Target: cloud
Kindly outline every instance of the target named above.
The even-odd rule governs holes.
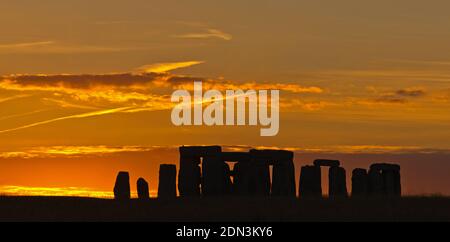
[[[11,119],[13,118],[22,117],[38,113],[50,110],[48,109],[37,109],[39,110],[34,110],[29,112],[14,114],[6,116],[0,117],[0,121],[3,120]]]
[[[123,146],[101,145],[92,145],[88,146],[84,145],[56,146],[41,146],[22,149],[14,151],[0,152],[0,158],[6,159],[13,158],[20,158],[27,159],[36,158],[83,157],[101,156],[119,153],[126,153],[147,152],[159,150],[169,150],[177,153],[179,145],[162,146]],[[433,149],[424,147],[416,146],[386,145],[342,145],[308,146],[303,147],[297,146],[263,146],[233,145],[222,144],[223,151],[234,151],[245,152],[251,149],[277,149],[288,150],[296,152],[321,153],[368,154],[390,154],[413,153],[450,153],[449,149]],[[200,146],[209,144],[190,144]]]
[[[360,82],[365,81],[383,81],[387,83],[394,82],[421,82],[425,83],[430,82],[450,82],[450,72],[446,69],[437,69],[433,68],[427,69],[417,69],[405,68],[403,69],[379,69],[357,70],[328,70],[313,72],[305,72],[304,76],[318,80],[350,81]]]
[[[111,25],[126,24],[130,24],[139,23],[135,21],[125,20],[111,20],[109,21],[97,21],[93,23],[96,25]]]
[[[121,107],[119,108],[115,108],[96,111],[78,114],[60,117],[37,122],[17,127],[8,129],[0,130],[0,133],[5,133],[20,130],[38,126],[55,122],[64,120],[73,119],[84,118],[102,115],[116,113],[121,112],[125,110],[132,108],[130,107]]]
[[[65,108],[69,108],[86,109],[98,109],[98,107],[89,106],[85,105],[76,104],[68,102],[64,100],[52,98],[42,98],[42,100],[48,102],[56,104],[61,107]]]
[[[137,68],[138,73],[139,72],[148,73],[163,73],[171,71],[176,69],[188,67],[204,63],[203,61],[186,61],[184,62],[176,62],[158,63],[147,65]]]
[[[179,35],[175,35],[176,38],[195,39],[201,39],[216,38],[228,41],[232,39],[232,35],[224,32],[220,30],[211,28],[209,28],[204,31],[205,32],[195,33],[190,33]]]
[[[388,91],[381,91],[372,86],[368,87],[367,86],[367,90],[371,92],[375,97],[355,100],[357,104],[371,105],[384,104],[391,105],[406,104],[411,102],[412,99],[418,98],[422,97],[426,95],[425,89],[416,87],[412,87]]]
[[[171,109],[175,104],[171,102],[170,98],[172,91],[178,89],[193,90],[193,81],[202,81],[204,90],[215,89],[220,91],[231,90],[280,90],[291,95],[307,93],[312,94],[319,94],[324,91],[320,87],[312,86],[304,86],[294,83],[243,82],[220,79],[175,75],[168,72],[168,71],[201,63],[200,61],[190,61],[186,62],[159,63],[139,68],[140,72],[104,74],[58,74],[54,75],[40,74],[17,74],[0,77],[0,89],[24,93],[17,96],[13,96],[3,100],[4,101],[29,95],[35,95],[43,105],[54,105],[59,108],[74,109],[85,109],[94,111],[43,120],[16,127],[2,129],[0,133],[5,133],[39,126],[70,119],[84,118],[119,113],[127,113],[146,112]],[[314,105],[310,105],[306,108],[315,109]]]
[[[314,86],[303,86],[299,84],[291,83],[278,83],[256,82],[243,82],[223,80],[207,79],[188,77],[176,76],[168,79],[164,84],[173,86],[173,88],[178,89],[193,90],[193,81],[202,81],[203,88],[208,90],[212,89],[221,90],[235,90],[239,89],[244,90],[277,90],[289,92],[298,94],[301,93],[311,93],[318,94],[324,92],[322,88]]]
[[[374,103],[392,104],[403,104],[409,102],[405,99],[394,96],[386,95],[388,96],[384,96],[370,100]]]
[[[388,62],[395,62],[400,63],[413,64],[426,65],[439,66],[443,65],[444,66],[450,65],[450,62],[448,61],[431,61],[413,60],[403,60],[399,59],[397,60],[393,59],[395,60],[385,60]]]
[[[85,45],[78,44],[62,43],[55,41],[37,41],[35,42],[24,42],[16,43],[0,44],[0,53],[5,54],[19,53],[32,54],[64,54],[87,53],[116,52],[124,51],[137,50],[143,50],[147,48],[143,47],[129,47],[107,46]]]
[[[72,157],[89,156],[100,156],[108,154],[130,152],[141,152],[152,151],[158,149],[165,149],[170,148],[175,151],[178,146],[119,146],[97,145],[91,146],[46,146],[34,147],[15,151],[5,152],[0,152],[0,158],[23,158],[27,159],[32,158],[47,158],[64,157],[68,156]]]
[[[338,145],[301,147],[277,146],[258,146],[238,145],[234,145],[230,146],[224,145],[223,148],[225,150],[242,152],[251,149],[266,149],[287,150],[295,152],[304,153],[329,153],[356,154],[410,154],[408,153],[423,154],[444,153],[446,154],[450,153],[450,149],[435,149],[417,146],[388,145]]]
[[[4,98],[0,98],[0,103],[1,103],[17,99],[32,96],[28,94],[20,94],[18,95],[12,96]]]
[[[330,107],[335,107],[343,104],[339,103],[321,100],[315,101],[309,101],[297,98],[282,98],[280,102],[280,107],[288,111],[301,109],[307,111],[316,111],[324,109]]]
[[[401,89],[396,91],[395,94],[399,96],[410,97],[421,97],[425,95],[426,94],[425,90],[418,88],[408,88],[406,89]]]
[[[53,41],[38,41],[36,42],[32,42],[18,43],[0,44],[0,50],[3,49],[17,49],[24,48],[37,47],[41,47],[55,44],[55,42]]]
[[[165,76],[157,73],[142,73],[138,74],[128,73],[115,73],[113,74],[62,74],[50,75],[42,74],[30,75],[24,74],[3,76],[3,80],[0,84],[0,88],[13,90],[17,89],[22,90],[26,90],[28,86],[30,89],[34,90],[40,87],[44,90],[51,88],[57,88],[90,89],[97,87],[123,87],[136,86],[149,83],[159,77]]]
[[[13,75],[3,76],[0,82],[0,89],[19,91],[36,91],[63,92],[69,94],[76,94],[77,98],[85,100],[84,96],[94,96],[98,98],[127,101],[132,100],[147,100],[152,97],[149,93],[153,92],[158,88],[170,88],[165,92],[175,89],[180,89],[193,90],[193,81],[202,81],[204,89],[231,90],[242,89],[265,90],[274,89],[294,93],[322,93],[324,89],[314,86],[304,86],[294,83],[245,82],[197,77],[176,75],[166,72],[157,73],[153,72],[140,72],[138,73],[94,74],[82,74],[84,75],[70,74],[46,75],[45,74],[33,75]],[[178,62],[167,65],[162,64],[148,65],[153,67],[160,71],[185,67],[200,63],[196,61]]]

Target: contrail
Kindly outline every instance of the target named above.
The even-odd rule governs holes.
[[[19,94],[21,95],[17,95],[4,98],[0,99],[0,103],[13,100],[16,99],[27,97],[32,96],[29,94]]]
[[[1,117],[0,116],[0,120],[5,120],[13,118],[21,117],[37,113],[49,110],[51,109],[39,109],[37,110],[36,110],[24,113],[15,114],[7,116]]]
[[[69,119],[83,118],[102,115],[122,112],[125,113],[131,113],[145,111],[150,111],[167,110],[172,108],[170,107],[155,108],[153,107],[143,107],[139,108],[133,107],[127,106],[129,107],[123,107],[103,110],[73,115],[61,117],[43,121],[37,122],[30,124],[13,128],[2,130],[0,130],[0,133],[5,133],[19,130],[29,128],[46,124]],[[246,94],[236,94],[232,95],[219,98],[215,100],[226,100],[231,98],[235,98],[240,96],[244,96]],[[212,101],[209,100],[203,100],[192,103],[195,104],[201,103],[202,104],[207,103]]]
[[[132,108],[130,107],[121,107],[119,108],[109,109],[91,112],[73,115],[61,117],[43,121],[38,122],[10,129],[0,130],[0,133],[4,133],[33,127],[46,124],[69,119],[83,118],[97,116],[106,114],[110,114],[124,111],[125,110]]]

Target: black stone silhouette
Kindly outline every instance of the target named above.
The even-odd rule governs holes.
[[[295,170],[293,160],[293,152],[289,151],[277,150],[263,150],[262,156],[269,158],[273,167],[272,172],[272,185],[271,196],[287,196],[296,197]]]
[[[261,193],[261,186],[259,182],[260,178],[258,174],[265,170],[264,164],[257,165],[252,159],[250,152],[221,152],[221,161],[235,162],[233,171],[229,174],[233,177],[232,189],[231,190],[231,195],[238,196],[254,196]],[[265,176],[265,172],[263,172],[264,177]],[[270,180],[269,185],[270,187]]]
[[[368,194],[368,182],[369,184],[368,175],[366,169],[360,168],[355,168],[352,172],[352,196],[367,196]]]
[[[197,195],[210,196],[236,195],[249,196],[266,196],[270,195],[279,196],[295,196],[295,173],[293,161],[293,153],[289,151],[279,150],[259,150],[253,149],[248,152],[222,152],[220,146],[184,146],[180,148],[180,162],[179,181],[178,188],[181,196]],[[273,166],[273,183],[271,186],[270,177],[270,166]],[[232,172],[227,162],[235,162]],[[199,170],[199,164],[201,164],[201,173]],[[201,183],[201,193],[198,187]]]
[[[179,148],[180,154],[180,169],[178,173],[178,189],[181,197],[192,196],[272,196],[295,197],[296,193],[294,158],[294,153],[286,150],[258,149],[251,149],[247,152],[222,152],[221,146],[183,146]],[[352,190],[351,197],[380,196],[401,196],[401,187],[400,166],[396,164],[380,163],[373,163],[368,170],[361,168],[355,168],[352,172],[351,182]],[[339,160],[315,159],[312,164],[301,167],[298,191],[300,198],[322,198],[321,175],[321,167],[326,166],[329,170],[328,178],[329,182],[329,188],[328,192],[329,198],[346,198],[348,194],[345,168],[341,167]],[[177,197],[176,184],[177,171],[175,165],[161,164],[159,172],[158,198],[173,198]],[[129,172],[121,171],[117,176],[114,188],[114,197],[118,200],[130,200]],[[142,178],[138,178],[137,183],[138,199],[149,199],[149,184]],[[230,164],[234,164],[233,169],[230,169]],[[272,166],[272,175],[269,171]]]
[[[380,196],[380,195],[397,196],[401,196],[401,187],[400,170],[400,166],[396,164],[380,163],[375,163],[370,166],[369,175],[369,191],[371,195]]]
[[[158,198],[175,198],[176,196],[176,165],[166,164],[161,164],[160,166],[159,175],[158,194]]]
[[[346,197],[347,195],[346,180],[346,173],[344,168],[336,166],[331,166],[329,169],[329,196],[330,198],[339,197]]]
[[[325,166],[329,167],[329,174],[328,178],[329,182],[329,189],[328,194],[330,198],[339,197],[347,197],[346,178],[346,173],[344,168],[340,167],[340,160],[317,159],[313,161],[314,166],[303,166],[301,170],[300,179],[300,187],[299,189],[300,197],[315,197],[317,198],[322,196],[321,179],[321,171],[320,167]]]
[[[202,194],[205,196],[214,196],[230,194],[229,193],[231,189],[229,179],[229,166],[222,160],[219,152],[215,152],[209,154],[203,158],[202,165],[202,184],[201,182]]]
[[[321,179],[321,173],[320,166],[312,166],[306,165],[308,166],[303,166],[301,169],[299,187],[299,193],[301,198],[319,198],[322,196]]]
[[[138,198],[141,199],[146,200],[144,199],[149,199],[150,195],[149,194],[149,186],[147,182],[143,178],[139,178],[137,181],[137,186]]]
[[[183,146],[179,148],[180,156],[180,168],[178,176],[178,189],[181,196],[198,196],[201,194],[200,185],[205,190],[205,184],[202,184],[202,176],[199,164],[200,165],[202,158],[205,160],[206,156],[210,156],[221,152],[221,146]],[[214,178],[214,176],[208,176],[207,181],[210,177],[213,181],[216,179],[224,181],[223,177],[219,178]],[[212,172],[213,173],[217,172],[213,169],[217,167],[213,163]],[[202,167],[202,169],[206,169],[206,173],[208,173],[208,167]],[[208,188],[210,187],[206,186],[207,193],[209,192]]]
[[[181,196],[223,196],[227,195],[246,196],[288,196],[295,197],[296,193],[295,174],[293,159],[293,152],[282,150],[262,150],[252,149],[248,152],[222,152],[221,146],[181,146],[180,150],[180,169],[178,175],[178,188]],[[400,167],[394,164],[378,163],[372,165],[367,173],[366,169],[358,168],[352,171],[352,196],[381,195],[401,196]],[[300,197],[309,197],[318,198],[322,197],[321,178],[321,166],[329,167],[329,189],[328,193],[330,198],[339,197],[348,197],[346,182],[346,171],[340,164],[340,160],[316,159],[312,165],[303,166],[300,173],[299,192]],[[230,170],[229,162],[234,162],[234,169]],[[270,166],[272,166],[272,183],[270,175]]]
[[[368,176],[369,179],[368,188],[369,195],[374,196],[378,196],[383,195],[384,187],[384,183],[382,175],[380,171],[372,169],[369,169]]]
[[[114,198],[118,200],[129,200],[130,198],[130,190],[129,177],[129,173],[124,171],[120,171],[117,176],[114,188]]]
[[[315,159],[317,160],[314,160],[313,164],[316,166],[323,166],[334,167],[338,167],[340,165],[340,161],[338,160],[319,159]]]
[[[201,174],[200,163],[200,157],[190,157],[180,156],[180,168],[178,178],[179,182],[178,187],[181,196],[196,196],[200,195]]]
[[[249,162],[239,162],[234,165],[233,173],[232,171],[233,179],[233,186],[232,193],[235,195],[245,196],[251,194],[251,188],[252,172],[252,168]]]

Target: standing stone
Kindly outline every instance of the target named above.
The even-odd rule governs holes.
[[[370,166],[369,175],[369,189],[371,194],[376,195],[402,196],[401,195],[400,167],[398,164],[380,163],[375,163]]]
[[[355,168],[352,172],[352,196],[367,196],[368,192],[368,183],[369,183],[368,179],[368,175],[366,169],[359,168]]]
[[[394,171],[394,195],[399,196],[401,196],[401,182],[400,171]]]
[[[272,196],[289,196],[294,197],[296,196],[295,179],[295,171],[294,166],[292,158],[291,160],[284,160],[276,162],[273,166],[272,179]]]
[[[239,162],[234,165],[233,172],[233,194],[241,196],[248,196],[251,194],[250,190],[252,175],[252,168],[249,162]]]
[[[329,168],[329,196],[330,198],[339,197],[345,197],[349,194],[347,194],[346,181],[346,173],[344,168],[335,166],[333,166]]]
[[[301,169],[300,175],[299,190],[300,197],[304,197],[307,198],[309,197],[314,198],[318,198],[322,197],[321,178],[321,173],[320,166],[312,166],[306,165],[308,166],[303,166]]]
[[[200,194],[201,175],[200,162],[200,157],[190,156],[183,156],[183,154],[180,154],[180,168],[178,176],[178,189],[181,196],[199,196]]]
[[[223,162],[223,168],[225,175],[223,178],[223,183],[224,187],[223,194],[226,195],[231,195],[233,190],[233,184],[231,179],[232,173],[230,169],[230,167],[227,163]]]
[[[224,195],[227,190],[227,176],[229,179],[229,173],[227,170],[227,164],[223,161],[219,155],[215,154],[211,154],[204,157],[202,163],[202,195],[207,196],[211,196]]]
[[[252,162],[252,169],[253,167],[252,175],[251,190],[251,194],[257,196],[269,196],[270,194],[270,186],[271,188],[270,179],[270,171],[269,166],[266,162],[259,160],[255,160],[253,161]]]
[[[137,181],[137,186],[138,198],[141,199],[146,200],[144,199],[149,199],[149,186],[147,182],[143,178],[139,178]]]
[[[158,198],[175,198],[176,196],[176,165],[166,164],[161,164],[160,166],[159,175],[158,194]]]
[[[230,175],[224,177],[227,191],[230,191],[226,194],[237,195],[248,195],[249,182],[249,176],[248,172],[251,167],[249,167],[250,159],[250,152],[221,152],[220,155],[222,162],[235,162],[234,166],[232,171],[230,171],[230,166],[226,163],[225,168]],[[234,179],[231,182],[231,177]]]
[[[252,169],[251,174],[250,191],[251,195],[258,196],[269,196],[271,188],[270,177],[270,171],[269,160],[275,159],[276,155],[281,154],[281,151],[265,150],[260,150],[252,149],[249,151],[250,155],[250,161]]]
[[[369,188],[368,186],[369,195],[374,196],[379,196],[384,194],[384,189],[383,178],[379,170],[374,169],[370,168],[372,169],[369,169],[368,178],[369,176]]]
[[[129,200],[130,198],[130,188],[129,177],[129,173],[124,171],[120,171],[117,176],[116,179],[114,189],[114,198],[118,200]]]
[[[391,196],[395,194],[395,171],[391,170],[384,170],[382,171],[383,183],[384,187],[383,188],[385,194]]]

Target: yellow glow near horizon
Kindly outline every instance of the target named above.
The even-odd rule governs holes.
[[[7,185],[3,186],[0,186],[0,195],[9,196],[59,196],[82,197],[109,198],[114,198],[113,192],[105,191],[98,191],[87,188],[79,187],[38,187],[20,186]]]
[[[95,190],[90,188],[82,187],[41,187],[21,186],[5,185],[0,187],[0,196],[53,196],[76,197],[103,198],[106,199],[113,199],[114,195],[112,191],[103,191]],[[152,197],[156,196],[157,192],[158,191],[150,190],[150,194]],[[136,199],[137,193],[135,192],[131,192],[131,197]]]

